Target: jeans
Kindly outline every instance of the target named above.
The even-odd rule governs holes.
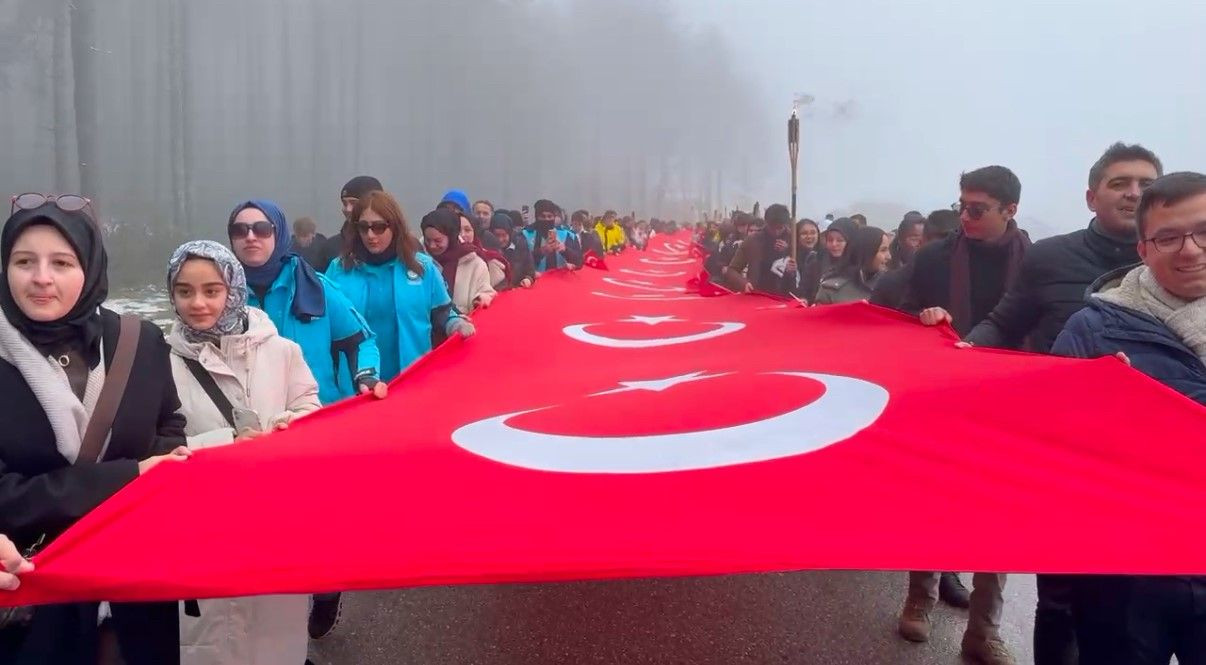
[[[1075,626],[1072,610],[1074,586],[1078,578],[1071,576],[1039,574],[1037,578],[1038,601],[1036,610],[1033,643],[1035,665],[1075,665],[1078,661]]]
[[[1078,580],[1074,606],[1074,613],[1081,664],[1088,665],[1168,665],[1174,654],[1181,665],[1206,665],[1206,577],[1091,576]]]

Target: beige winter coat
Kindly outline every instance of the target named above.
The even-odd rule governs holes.
[[[264,432],[282,420],[290,420],[320,409],[317,384],[296,343],[281,337],[267,315],[258,309],[249,309],[249,332],[222,338],[220,348],[208,343],[190,343],[175,329],[167,339],[172,351],[171,364],[187,426],[189,446],[195,449],[231,444],[235,436],[232,429],[181,358],[195,358],[209,372],[232,405],[256,411]],[[301,665],[307,656],[309,596],[263,596],[199,601],[201,617],[180,614],[181,665]],[[256,445],[249,441],[239,445]]]
[[[476,254],[471,252],[459,258],[454,288],[451,297],[454,305],[463,313],[470,313],[474,308],[474,301],[482,295],[491,298],[495,296],[497,292],[491,284],[491,277],[489,269],[485,261]]]

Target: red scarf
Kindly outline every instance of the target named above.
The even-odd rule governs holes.
[[[441,266],[441,270],[445,280],[450,297],[454,290],[458,266],[461,258],[469,254],[474,252],[475,248],[471,245],[463,243],[458,243],[455,247],[451,247],[441,254],[433,257]]]

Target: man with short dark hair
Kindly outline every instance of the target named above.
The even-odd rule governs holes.
[[[292,227],[293,233],[292,243],[298,254],[309,264],[316,269],[321,270],[326,269],[326,265],[315,265],[323,260],[325,251],[324,246],[328,239],[322,234],[317,232],[317,224],[311,217],[301,217],[294,220]]]
[[[1039,241],[1029,249],[1019,269],[1016,282],[987,317],[972,329],[964,340],[975,345],[1028,350],[1046,354],[1070,317],[1084,306],[1086,289],[1104,274],[1139,261],[1136,245],[1136,211],[1143,191],[1162,173],[1162,164],[1155,154],[1139,145],[1129,145],[1119,142],[1109,147],[1088,171],[1087,207],[1096,214],[1085,229]],[[1039,575],[1034,637],[1035,665],[1076,665],[1077,653],[1071,604],[1073,580],[1064,576]]]
[[[1050,349],[1056,354],[1087,359],[1117,354],[1137,370],[1206,407],[1206,174],[1183,172],[1157,178],[1143,193],[1135,210],[1140,267],[1120,269],[1096,281],[1086,307],[1072,315]],[[1206,664],[1206,576],[1096,576],[1077,578],[1072,598],[1080,663],[1098,665],[1167,665],[1174,655],[1181,665]]]
[[[787,292],[781,275],[776,275],[772,269],[773,263],[787,257],[790,251],[790,235],[794,227],[789,209],[781,204],[773,204],[767,208],[765,215],[765,227],[751,235],[738,247],[734,256],[724,271],[725,282],[730,289],[738,292],[751,293],[756,290],[783,295]]]
[[[314,257],[317,262],[311,264],[317,271],[324,272],[329,266],[331,262],[342,254],[344,242],[342,231],[349,223],[352,211],[358,201],[372,191],[384,191],[383,185],[375,176],[355,176],[341,188],[340,197],[340,204],[344,219],[341,230],[326,240],[322,245],[321,250],[317,250]]]
[[[948,321],[962,336],[990,312],[1013,282],[1030,240],[1017,226],[1015,219],[1020,199],[1021,182],[1013,172],[1002,166],[990,166],[965,173],[960,177],[960,229],[947,239],[924,246],[916,253],[901,310],[919,314],[922,322],[929,326]],[[1007,576],[994,573],[974,573],[968,624],[962,643],[961,653],[966,660],[984,665],[1013,665],[1015,661],[999,634],[1004,601],[1003,590]],[[907,599],[899,620],[898,631],[907,640],[921,642],[928,641],[931,627],[930,614],[938,599],[940,574],[936,572],[910,572]]]

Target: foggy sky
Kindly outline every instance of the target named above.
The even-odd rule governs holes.
[[[794,92],[807,92],[816,97],[817,117],[804,119],[801,151],[801,212],[816,215],[862,200],[884,201],[923,210],[946,206],[956,199],[959,172],[997,162],[1016,171],[1024,185],[1018,218],[1034,230],[1067,231],[1084,225],[1090,216],[1084,203],[1088,167],[1115,140],[1139,142],[1157,152],[1168,170],[1206,170],[1206,91],[1201,74],[1206,61],[1206,3],[1171,0],[974,0],[844,0],[838,3],[791,0],[676,0],[683,13],[696,25],[718,25],[734,44],[738,66],[755,78],[773,104],[765,113],[762,153],[785,174],[760,184],[756,197],[784,200],[789,189],[784,127]],[[829,112],[833,102],[855,99],[855,116],[839,122]],[[899,219],[870,221],[886,227]]]
[[[233,203],[253,195],[277,198],[291,215],[313,214],[327,233],[337,221],[338,186],[355,173],[378,174],[414,217],[430,209],[451,186],[510,207],[550,196],[569,208],[605,206],[662,216],[788,201],[789,185],[784,126],[794,92],[814,95],[802,126],[801,215],[858,209],[887,229],[904,210],[944,208],[956,198],[959,172],[997,162],[1015,170],[1024,184],[1019,219],[1037,236],[1077,228],[1089,218],[1083,199],[1088,167],[1113,140],[1143,143],[1160,154],[1169,170],[1206,169],[1206,94],[1199,77],[1206,60],[1206,4],[1186,1],[883,0],[288,0],[0,0],[0,192],[47,191],[79,184],[74,159],[71,60],[54,71],[57,17],[65,7],[95,6],[99,193],[102,215],[218,235]],[[184,29],[172,36],[172,12],[184,16]],[[835,106],[849,101],[850,114],[837,116]]]

